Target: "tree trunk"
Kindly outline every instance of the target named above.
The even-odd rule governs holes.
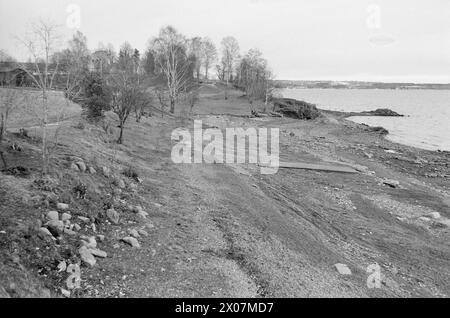
[[[173,115],[175,112],[175,99],[174,97],[170,97],[170,111]]]
[[[43,174],[47,174],[48,167],[47,140],[47,131],[48,111],[48,107],[47,92],[45,89],[43,92],[43,122],[42,153],[42,158],[43,164],[42,168],[43,170]]]
[[[119,127],[120,128],[120,132],[119,137],[117,143],[119,144],[123,144],[123,137],[124,125],[121,123]]]

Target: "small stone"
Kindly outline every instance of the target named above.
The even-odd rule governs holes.
[[[78,162],[76,162],[76,164],[81,172],[84,172],[82,173],[86,172],[87,168],[84,162],[80,161]]]
[[[52,221],[52,220],[54,221],[58,221],[59,219],[59,213],[56,211],[51,211],[49,212],[48,212],[46,216],[47,220]]]
[[[427,215],[434,219],[440,219],[441,217],[440,213],[438,212],[433,212]]]
[[[95,249],[97,247],[97,243],[95,237],[90,237],[88,238],[84,237],[84,240],[81,241],[82,244],[88,248]]]
[[[77,224],[73,224],[73,229],[76,231],[80,231],[81,230],[81,226]]]
[[[103,235],[97,235],[97,237],[99,240],[99,241],[103,242],[105,240],[105,236]]]
[[[365,152],[364,153],[364,154],[367,158],[372,159],[373,158],[373,154]]]
[[[71,296],[71,292],[63,288],[60,288],[61,292],[61,293],[64,297],[69,298]]]
[[[53,237],[52,233],[46,228],[45,227],[41,227],[39,230],[43,235]]]
[[[91,267],[95,266],[96,262],[96,261],[95,257],[94,257],[86,246],[82,246],[79,250],[80,257],[83,262]]]
[[[398,188],[400,186],[400,182],[396,180],[389,179],[385,179],[384,181],[383,179],[383,184],[390,186],[392,188]]]
[[[90,219],[86,217],[78,216],[78,219],[82,221],[84,223],[90,223]]]
[[[417,219],[423,222],[427,222],[426,223],[431,221],[431,219],[427,217],[420,217]]]
[[[128,229],[127,232],[129,235],[135,238],[139,238],[140,236],[137,230],[135,229]]]
[[[334,266],[338,272],[342,275],[352,275],[352,273],[348,266],[347,265],[338,263],[339,264],[335,264]]]
[[[78,166],[74,163],[72,163],[70,167],[70,169],[76,172],[79,172],[79,170]]]
[[[149,229],[150,229],[150,230],[155,228],[154,224],[150,222],[147,222],[145,226]]]
[[[69,209],[69,205],[64,203],[57,203],[57,209],[61,211],[65,211]]]
[[[63,221],[67,221],[71,219],[72,218],[71,214],[67,213],[63,213],[61,216],[61,220]]]
[[[47,229],[55,236],[59,235],[59,234],[63,233],[64,228],[64,224],[62,221],[52,220],[53,221],[49,221],[46,225]]]
[[[59,263],[57,267],[58,271],[58,272],[62,272],[66,271],[67,265],[65,261],[63,261]]]
[[[90,174],[96,174],[96,172],[95,168],[91,167],[89,167],[88,170]]]
[[[147,237],[149,235],[148,232],[144,231],[146,230],[141,229],[137,231],[139,232],[138,233],[142,236]]]
[[[77,234],[76,232],[69,229],[64,229],[63,233],[71,236],[75,236]]]
[[[144,219],[146,219],[148,217],[148,213],[143,211],[139,211],[141,212],[137,213],[138,216]]]
[[[122,241],[130,245],[134,248],[140,248],[140,245],[137,239],[133,237],[126,237],[122,239]]]
[[[107,256],[107,253],[101,250],[97,249],[89,249],[89,252],[93,255],[97,257],[104,258],[108,257]]]
[[[109,177],[111,173],[110,169],[107,167],[103,167],[102,170],[102,172],[105,177]]]
[[[450,227],[450,219],[443,219],[445,220],[440,220],[439,223],[447,227]]]
[[[106,215],[109,221],[116,225],[119,224],[119,220],[120,218],[118,212],[113,209],[109,209],[108,211],[107,209]]]

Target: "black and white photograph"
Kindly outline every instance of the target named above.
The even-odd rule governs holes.
[[[201,317],[219,313],[281,313],[283,301],[341,298],[450,298],[450,2],[446,0],[131,0],[0,0],[0,298],[98,299],[137,299],[149,301],[166,313],[194,313]]]

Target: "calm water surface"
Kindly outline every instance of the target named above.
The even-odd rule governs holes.
[[[398,117],[352,117],[351,120],[373,126],[381,126],[388,129],[390,133],[387,138],[395,142],[430,150],[445,150],[450,151],[450,90],[394,90],[372,89],[286,89],[281,92],[284,97],[302,100],[316,104],[321,109],[344,111],[368,111],[380,108],[388,108],[407,116],[402,118]]]

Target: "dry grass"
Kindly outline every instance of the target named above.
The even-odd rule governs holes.
[[[8,125],[10,129],[16,129],[30,127],[40,125],[41,119],[43,114],[43,110],[41,96],[41,92],[36,90],[22,89],[16,89],[20,91],[21,95],[19,99],[20,104],[18,108],[10,115],[10,119]],[[59,91],[51,91],[49,94],[49,122],[55,122],[76,116],[81,113],[81,108],[80,106],[69,101],[64,98],[63,92]],[[0,88],[0,95],[4,91],[17,88]]]

